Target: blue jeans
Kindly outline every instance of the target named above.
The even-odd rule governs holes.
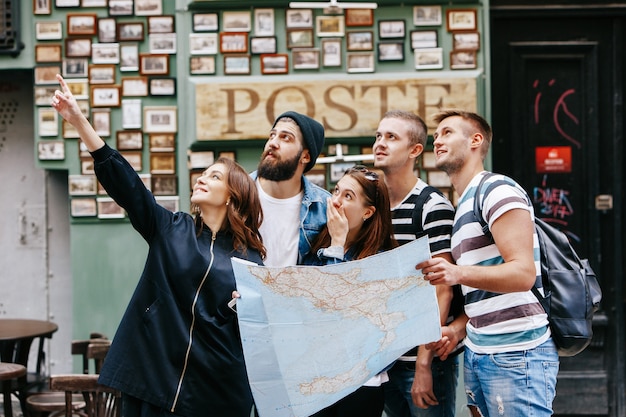
[[[390,417],[454,417],[456,405],[455,405],[458,376],[458,355],[449,358],[444,361],[434,358],[431,366],[433,378],[433,390],[439,404],[425,409],[418,408],[412,401],[411,392],[415,371],[415,362],[397,361],[388,372],[389,381],[383,385],[385,389],[385,413]]]
[[[465,388],[467,396],[468,406],[477,406],[483,416],[530,417],[552,416],[552,403],[556,393],[556,385],[559,362],[557,351],[552,339],[531,350],[493,354],[478,354],[465,347],[464,368]]]

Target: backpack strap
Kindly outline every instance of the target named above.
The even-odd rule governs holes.
[[[412,220],[414,226],[419,225],[422,234],[424,232],[422,220],[423,208],[426,202],[430,197],[432,193],[437,193],[441,194],[437,188],[433,186],[427,185],[418,195],[414,202],[415,207],[412,213]]]
[[[485,221],[482,216],[482,200],[480,199],[481,195],[481,190],[484,184],[488,178],[494,175],[493,173],[487,172],[481,179],[475,191],[473,206],[473,212],[475,216],[479,222],[482,228],[483,233],[492,240],[492,235],[489,229],[489,225]]]

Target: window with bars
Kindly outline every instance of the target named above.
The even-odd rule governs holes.
[[[19,34],[19,0],[0,0],[0,54],[10,54],[16,57],[25,46],[19,41],[18,32]]]

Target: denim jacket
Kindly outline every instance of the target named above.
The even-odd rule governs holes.
[[[298,264],[302,264],[304,260],[311,248],[311,244],[326,224],[326,214],[327,198],[330,197],[330,193],[322,188],[312,183],[304,176],[302,176],[302,181],[304,193],[300,210],[300,215],[298,257]],[[253,171],[250,175],[256,182],[257,176],[257,171]]]

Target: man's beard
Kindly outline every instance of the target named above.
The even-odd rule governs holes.
[[[291,179],[295,174],[297,167],[298,167],[303,150],[299,150],[301,151],[293,158],[289,160],[278,159],[274,160],[266,160],[267,151],[263,153],[262,157],[257,169],[257,177],[277,182]]]

